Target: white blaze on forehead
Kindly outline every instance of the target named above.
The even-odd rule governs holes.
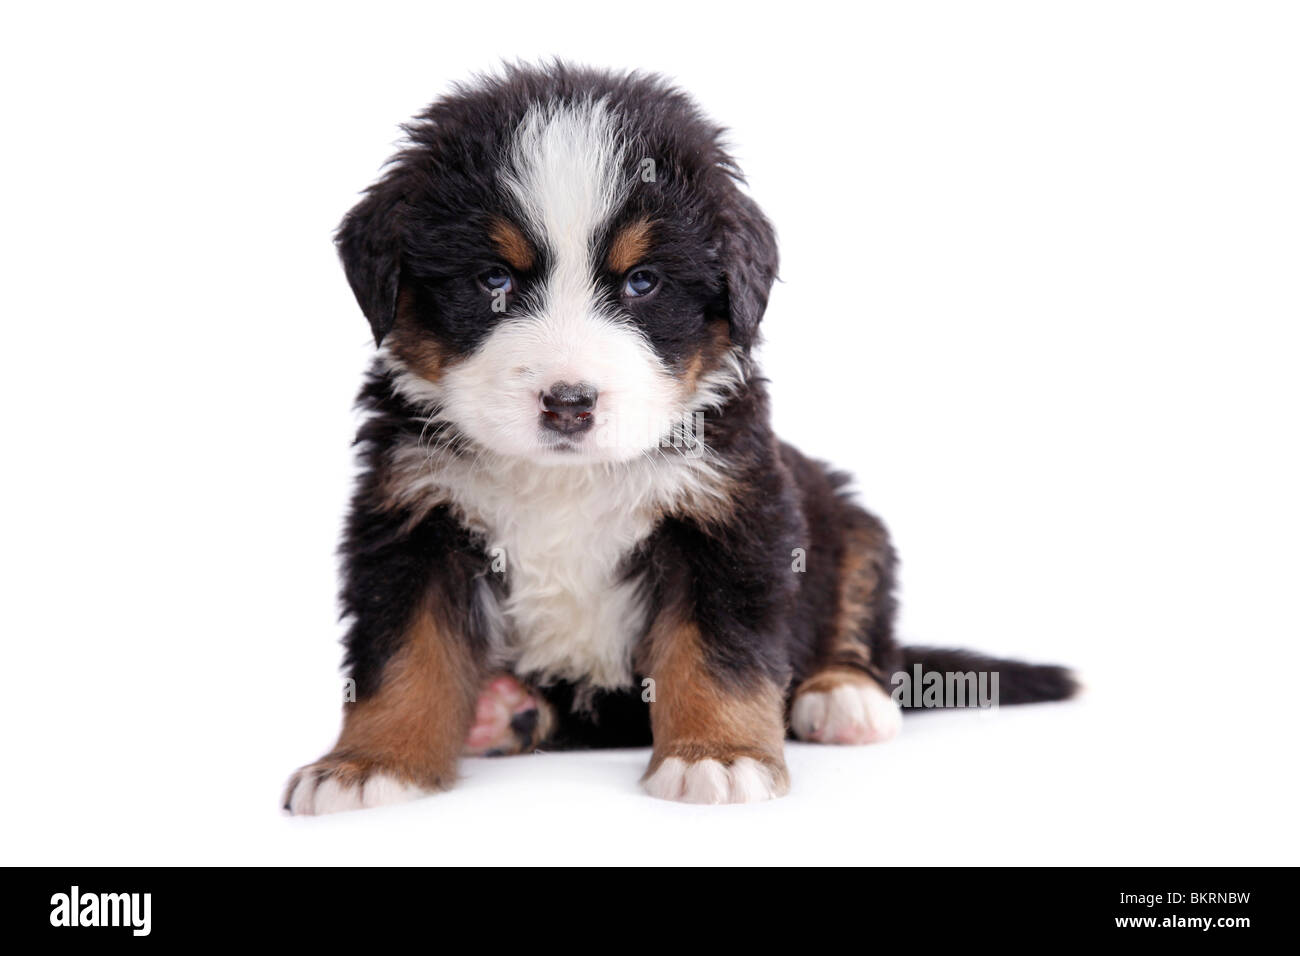
[[[502,182],[517,201],[528,226],[549,254],[547,269],[530,304],[539,322],[531,331],[527,345],[544,376],[555,382],[586,382],[601,387],[616,379],[635,382],[638,377],[631,365],[653,367],[657,361],[644,341],[602,301],[595,286],[596,266],[594,255],[597,235],[625,200],[631,183],[623,171],[623,149],[613,118],[603,99],[532,107],[518,128]]]
[[[518,128],[502,182],[517,201],[531,229],[552,254],[552,280],[570,281],[589,290],[593,271],[591,257],[594,235],[625,200],[631,182],[623,173],[623,147],[613,119],[603,99],[576,103],[532,107]]]

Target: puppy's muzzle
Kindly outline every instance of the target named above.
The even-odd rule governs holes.
[[[579,435],[592,427],[595,420],[594,413],[597,397],[597,388],[586,384],[557,383],[540,396],[542,410],[540,414],[541,423],[545,428],[570,436]]]

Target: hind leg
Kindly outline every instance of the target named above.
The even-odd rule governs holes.
[[[901,727],[901,709],[884,689],[897,663],[898,651],[893,635],[895,604],[893,593],[895,558],[886,529],[872,514],[845,501],[838,528],[824,530],[838,536],[838,559],[835,565],[837,592],[836,614],[820,641],[815,660],[791,695],[790,730],[801,740],[825,743],[864,744],[886,740],[896,735]]]

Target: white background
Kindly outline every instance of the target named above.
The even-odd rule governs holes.
[[[546,3],[39,7],[8,11],[0,51],[3,153],[3,497],[3,862],[48,864],[449,862],[1296,863],[1297,486],[1297,321],[1300,317],[1300,32],[1293,7],[1261,3],[580,4]],[[352,399],[372,345],[331,246],[331,231],[394,148],[399,124],[454,81],[506,59],[554,54],[604,66],[653,68],[677,79],[723,124],[782,240],[782,278],[767,315],[765,357],[782,436],[857,473],[865,500],[890,523],[902,555],[903,637],[1077,665],[1090,689],[1076,704],[910,717],[899,740],[866,750],[791,745],[792,795],[769,805],[702,809],[653,801],[637,789],[645,751],[469,761],[459,790],[402,807],[312,820],[277,812],[285,775],[330,746],[338,724],[335,549],[351,476]]]

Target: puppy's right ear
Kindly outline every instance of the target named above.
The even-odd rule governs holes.
[[[380,344],[394,322],[400,277],[401,259],[400,227],[398,214],[400,203],[387,183],[378,183],[344,218],[335,236],[336,245],[349,282],[359,305],[370,323],[376,344]]]

